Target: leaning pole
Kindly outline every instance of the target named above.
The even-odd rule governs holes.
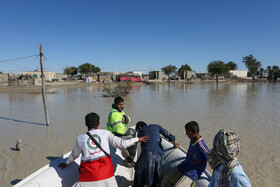
[[[47,109],[46,103],[45,88],[45,79],[44,75],[43,60],[43,53],[42,46],[40,43],[40,62],[41,70],[42,86],[42,94],[44,107],[46,122],[46,126],[49,126],[49,121]]]

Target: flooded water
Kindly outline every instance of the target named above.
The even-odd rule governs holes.
[[[131,125],[135,125],[136,121],[142,120],[148,123],[158,123],[175,135],[177,140],[183,147],[187,148],[189,141],[184,132],[184,125],[191,120],[197,121],[200,126],[200,134],[206,142],[209,148],[212,148],[212,142],[215,134],[222,128],[233,130],[241,137],[241,152],[238,158],[254,186],[276,186],[280,184],[280,155],[280,84],[240,83],[222,83],[217,86],[213,84],[176,84],[142,85],[133,87],[133,93],[125,98],[125,111],[132,119]],[[102,85],[95,85],[91,87],[55,88],[47,91],[56,91],[57,94],[47,94],[47,105],[49,113],[50,123],[49,127],[44,126],[45,120],[41,95],[21,93],[0,93],[0,149],[0,186],[11,186],[43,166],[49,163],[54,159],[70,151],[74,145],[76,136],[85,132],[84,117],[88,112],[97,112],[101,118],[101,128],[106,128],[107,117],[114,98],[102,97]],[[17,139],[22,139],[21,151],[14,151]]]

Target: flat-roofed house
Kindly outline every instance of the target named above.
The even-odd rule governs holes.
[[[186,80],[187,79],[188,80],[197,78],[196,77],[196,72],[194,71],[182,70],[178,72],[179,76],[181,80]]]
[[[25,75],[32,75],[30,76],[34,77],[35,81],[35,85],[37,85],[41,84],[42,81],[41,76],[41,71],[22,71],[24,72],[20,72],[20,74]],[[45,81],[53,81],[51,80],[56,79],[56,72],[50,71],[44,71]]]
[[[229,78],[237,77],[242,78],[247,78],[248,72],[247,70],[230,70],[229,73]]]
[[[168,76],[165,74],[163,73],[165,72],[159,71],[150,71],[149,74],[149,79],[152,80],[168,80]]]

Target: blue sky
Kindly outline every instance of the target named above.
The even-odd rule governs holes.
[[[225,62],[232,61],[238,64],[238,69],[247,69],[242,62],[243,57],[251,54],[261,62],[264,69],[269,65],[280,65],[280,1],[276,0],[149,0],[92,0],[68,1],[58,0],[54,1],[48,0],[1,0],[0,5],[0,61],[37,54],[39,53],[39,44],[43,45],[43,52],[47,59],[44,61],[45,70],[60,72],[67,66],[78,66],[87,62],[99,67],[104,71],[141,71],[145,73],[152,70],[159,70],[163,67],[170,64],[179,67],[184,64],[188,64],[194,70],[198,72],[206,72],[207,66],[211,61],[220,60]],[[11,62],[0,62],[0,71],[7,73],[11,71],[11,63],[14,74],[23,71],[39,69],[39,58],[34,57]]]

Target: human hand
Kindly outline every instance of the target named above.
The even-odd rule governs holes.
[[[69,166],[70,164],[63,163],[59,163],[58,167],[62,169],[63,169]]]
[[[175,148],[179,148],[180,146],[181,145],[174,140],[173,144]]]
[[[142,137],[138,137],[139,140],[137,141],[142,142],[147,142],[149,138],[148,136],[144,136]]]

